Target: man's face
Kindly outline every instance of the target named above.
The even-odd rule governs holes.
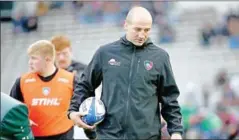
[[[150,21],[146,21],[148,20],[144,21],[139,19],[137,20],[132,20],[131,24],[130,22],[129,24],[126,20],[125,26],[127,39],[135,45],[138,46],[142,46],[144,42],[148,39],[150,32],[152,24],[152,22]]]
[[[228,24],[228,28],[231,35],[238,35],[239,33],[239,19],[235,17],[234,17],[230,19]]]
[[[68,47],[60,51],[57,51],[56,54],[56,65],[61,68],[66,69],[68,68],[71,63],[72,59],[72,52],[70,48]]]
[[[29,67],[29,69],[31,72],[40,73],[43,71],[44,71],[44,69],[46,66],[47,61],[46,58],[40,55],[30,55],[29,58],[29,63],[28,61]]]

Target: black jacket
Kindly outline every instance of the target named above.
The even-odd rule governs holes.
[[[119,40],[101,47],[98,49],[93,58],[83,73],[80,79],[80,83],[76,86],[70,107],[69,112],[74,111],[78,111],[78,109],[83,100],[91,96],[95,96],[94,91],[100,84],[102,81],[102,93],[101,98],[106,108],[106,115],[104,120],[96,127],[97,139],[141,139],[160,138],[160,111],[159,103],[162,104],[161,114],[167,122],[169,134],[176,132],[182,133],[183,129],[181,123],[182,116],[181,118],[180,108],[177,99],[179,95],[179,91],[175,81],[167,52],[154,45],[150,40],[146,41],[142,47],[136,47],[131,42],[127,41],[125,36]]]
[[[70,72],[76,72],[77,75],[80,76],[84,70],[86,66],[86,65],[80,62],[78,62],[74,60],[72,60],[71,64],[66,70]]]

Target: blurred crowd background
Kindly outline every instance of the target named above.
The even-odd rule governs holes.
[[[195,2],[157,1],[143,1],[139,0],[118,2],[110,1],[74,1],[70,2],[56,1],[42,1],[22,2],[0,1],[1,15],[1,91],[9,93],[11,87],[17,77],[27,71],[27,61],[26,48],[32,43],[41,39],[50,39],[52,35],[60,34],[64,34],[71,39],[73,46],[73,52],[75,59],[87,64],[95,51],[101,45],[116,40],[124,34],[122,26],[127,13],[132,6],[140,5],[148,9],[151,13],[153,17],[154,23],[151,33],[151,39],[158,45],[163,48],[170,54],[172,65],[177,83],[181,92],[179,100],[182,107],[183,121],[185,132],[184,138],[214,139],[225,138],[235,139],[239,137],[239,50],[239,2]],[[75,138],[86,138],[81,134],[76,132]]]

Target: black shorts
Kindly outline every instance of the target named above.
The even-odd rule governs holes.
[[[51,136],[41,137],[35,137],[35,140],[64,140],[73,139],[74,132],[74,128],[72,126],[72,128],[67,131],[67,132],[60,134]]]

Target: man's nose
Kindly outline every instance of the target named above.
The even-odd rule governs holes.
[[[30,66],[32,62],[29,58],[28,63]]]
[[[142,30],[140,33],[139,31],[138,37],[140,38],[144,38],[145,36],[144,32]]]
[[[62,60],[66,57],[62,54],[60,54],[59,57],[60,60]]]

